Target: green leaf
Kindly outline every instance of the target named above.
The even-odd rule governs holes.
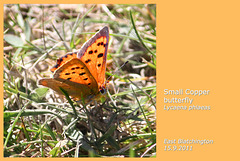
[[[52,155],[52,157],[54,157],[59,156],[57,155],[61,153],[61,152],[60,148],[65,147],[63,146],[67,145],[68,140],[63,140],[59,141],[56,145],[56,146],[48,153]]]
[[[20,11],[17,16],[17,21],[19,25],[23,30],[24,27],[24,20]]]
[[[61,153],[60,148],[61,147],[55,147],[48,153],[51,155],[53,156],[51,157],[57,157],[59,153],[60,154]]]
[[[105,134],[103,134],[103,136],[97,140],[96,144],[101,144],[101,142],[105,141],[106,139],[109,144],[117,149],[121,149],[120,148],[118,144],[112,137],[114,131],[116,130],[117,126],[113,126],[109,128]]]
[[[34,116],[38,115],[51,114],[56,116],[61,119],[62,119],[60,115],[50,110],[40,109],[36,109],[34,110],[24,110],[21,114],[21,116]],[[16,111],[4,111],[4,120],[5,118],[16,117],[19,113],[20,111],[18,110],[14,110]]]
[[[133,146],[131,146],[129,150],[129,157],[133,157],[131,158],[135,157],[135,152],[133,148]]]
[[[39,88],[35,89],[36,94],[41,98],[45,96],[49,89],[50,88],[44,88],[46,87],[42,88]]]
[[[19,47],[23,46],[24,42],[20,37],[10,34],[6,34],[5,36],[4,34],[4,40],[8,43],[14,46],[18,46]]]
[[[26,40],[30,41],[31,31],[30,25],[29,25],[28,21],[24,21],[24,32],[26,39]]]
[[[32,92],[29,96],[30,99],[33,100],[37,100],[39,103],[44,96],[45,96],[49,89],[50,88],[44,88],[46,87],[42,88],[38,88],[33,91]]]

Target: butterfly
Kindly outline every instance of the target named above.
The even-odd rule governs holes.
[[[48,78],[40,79],[38,83],[39,84],[50,88],[57,92],[57,93],[62,94],[60,87],[67,92],[69,96],[70,96],[76,101],[80,101],[84,100],[84,102],[89,102],[92,100],[97,100],[105,94],[106,90],[105,76],[106,66],[106,61],[109,39],[109,30],[107,25],[100,30],[86,42],[83,45],[78,51],[68,53],[57,60],[57,64],[50,69],[54,73],[52,78]]]

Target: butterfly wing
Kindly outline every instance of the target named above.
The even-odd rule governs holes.
[[[40,79],[39,84],[50,88],[56,91],[60,94],[62,94],[61,90],[58,88],[60,87],[64,89],[69,95],[73,97],[77,100],[81,100],[83,98],[82,97],[86,99],[90,98],[92,96],[97,96],[99,92],[97,83],[95,79],[90,72],[86,66],[82,61],[77,58],[73,58],[66,63],[64,64],[56,70],[53,76],[53,78],[47,79]]]
[[[53,72],[56,70],[62,65],[73,58],[77,58],[77,52],[71,52],[67,53],[67,54],[63,56],[58,59],[57,58],[57,62],[55,66],[54,66],[50,69],[52,73]]]
[[[106,62],[107,52],[108,48],[109,36],[109,31],[107,25],[98,32],[90,39],[85,43],[77,54],[77,56],[87,67],[97,82],[99,87],[100,86],[103,85],[105,80]]]
[[[50,70],[55,73],[54,74],[53,78],[45,79],[40,79],[39,84],[50,88],[56,91],[60,94],[63,94],[59,88],[60,87],[67,91],[69,95],[80,100],[83,98],[88,99],[98,96],[100,87],[104,84],[105,79],[106,63],[107,52],[109,39],[109,32],[108,27],[105,27],[98,32],[90,39],[86,42],[78,52],[72,52],[68,53],[62,57],[57,60],[57,64]]]
[[[64,82],[64,83],[73,82],[83,85],[88,86],[91,91],[91,93],[95,94],[98,93],[98,88],[97,83],[95,79],[92,75],[89,70],[83,62],[77,58],[74,58],[69,61],[61,66],[58,70],[56,70],[53,76],[54,79]]]
[[[85,99],[89,96],[91,96],[91,94],[88,86],[79,84],[72,82],[69,81],[64,83],[64,82],[51,78],[45,78],[47,79],[43,79],[39,80],[38,84],[41,85],[48,87],[52,89],[57,92],[57,93],[62,94],[62,90],[61,92],[60,87],[66,91],[67,91],[68,95],[69,95],[76,99],[77,100],[81,100],[82,98],[86,98]],[[82,92],[85,91],[87,92]]]

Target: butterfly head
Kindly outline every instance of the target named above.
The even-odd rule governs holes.
[[[106,89],[107,91],[106,87],[106,83],[105,83],[101,85],[99,89],[101,95],[105,95],[106,93]]]

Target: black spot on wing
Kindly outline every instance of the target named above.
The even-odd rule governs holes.
[[[83,75],[87,73],[83,72],[78,75]]]
[[[61,63],[63,60],[63,58],[61,58],[57,60],[59,61],[57,62]]]
[[[89,59],[84,62],[87,63],[88,63],[92,60],[90,59]]]
[[[101,54],[98,54],[98,58],[99,58],[103,57],[103,53],[99,53]]]

